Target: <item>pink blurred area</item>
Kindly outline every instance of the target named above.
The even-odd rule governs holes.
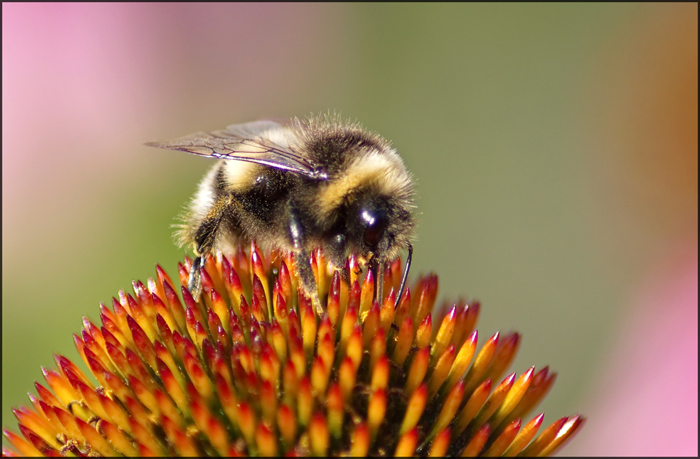
[[[633,284],[624,291],[620,300],[621,324],[600,361],[584,403],[588,422],[578,438],[564,452],[568,455],[601,456],[698,456],[698,80],[698,24],[696,7],[694,16],[668,11],[646,17],[631,30],[629,41],[621,40],[604,55],[599,75],[607,86],[609,96],[599,108],[599,134],[604,140],[598,150],[600,205],[605,205],[612,221],[616,221],[629,237],[608,238],[608,228],[601,228],[600,243],[612,257],[644,251],[648,254]],[[656,242],[651,247],[641,244],[645,239]],[[591,335],[592,340],[604,337]]]
[[[174,118],[188,114],[189,109],[200,110],[193,115],[200,117],[227,111],[238,113],[241,107],[288,105],[283,101],[260,100],[261,89],[283,85],[297,86],[299,90],[307,90],[319,81],[304,72],[305,64],[314,60],[315,52],[323,52],[340,30],[332,34],[328,19],[331,11],[301,5],[203,4],[3,4],[3,87],[4,91],[3,124],[5,151],[11,153],[7,159],[10,166],[35,162],[37,152],[48,159],[57,157],[49,150],[36,150],[43,138],[53,139],[55,145],[64,137],[74,136],[95,149],[77,147],[62,153],[98,157],[109,162],[109,156],[93,154],[98,147],[112,145],[115,138],[123,138],[125,131],[140,130],[151,131],[142,124],[170,108]],[[20,154],[30,150],[34,155]]]
[[[141,145],[157,136],[172,136],[265,116],[298,115],[299,100],[313,90],[323,90],[324,75],[306,70],[311,60],[344,50],[334,46],[343,28],[333,24],[334,11],[322,6],[275,4],[87,4],[3,4],[3,208],[5,238],[22,234],[41,244],[46,231],[34,225],[37,213],[48,221],[77,222],[92,217],[102,198],[116,192],[127,173],[132,180],[148,180],[149,168],[169,166],[156,151]],[[291,96],[285,99],[273,95],[288,88]],[[331,73],[337,70],[331,63],[327,70]]]
[[[601,358],[606,368],[589,395],[590,404],[586,414],[588,421],[576,440],[565,449],[565,455],[600,456],[698,456],[698,275],[697,240],[680,246],[677,252],[655,266],[629,305],[629,315],[616,337],[613,349]]]

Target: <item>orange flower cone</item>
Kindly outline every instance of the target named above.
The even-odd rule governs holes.
[[[229,257],[221,255],[206,260],[201,301],[195,302],[187,289],[178,286],[158,265],[155,279],[133,283],[133,294],[120,292],[110,308],[101,304],[101,327],[86,318],[81,335],[74,335],[75,344],[91,375],[86,375],[68,359],[56,355],[57,370],[44,369],[45,385],[36,382],[36,395],[30,394],[31,407],[14,409],[20,432],[2,431],[14,449],[3,449],[3,456],[115,455],[136,456],[344,455],[515,456],[552,455],[584,424],[583,416],[564,417],[541,429],[544,414],[529,415],[550,389],[556,377],[547,367],[504,376],[517,351],[521,337],[516,333],[490,336],[477,352],[478,333],[475,328],[481,305],[472,301],[434,309],[439,281],[435,275],[421,276],[394,307],[402,273],[399,260],[386,267],[382,302],[373,302],[374,277],[361,274],[354,259],[349,259],[350,284],[329,268],[321,252],[313,253],[312,265],[324,310],[321,317],[306,297],[300,294],[292,257],[262,253],[254,244],[248,254],[241,250]],[[179,283],[186,286],[191,262],[178,265]]]

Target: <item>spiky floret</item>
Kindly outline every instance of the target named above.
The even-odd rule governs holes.
[[[203,278],[204,294],[198,304],[182,286],[180,299],[173,281],[158,265],[156,279],[133,283],[134,295],[120,291],[111,308],[101,304],[101,328],[85,317],[81,336],[74,335],[75,347],[95,378],[91,379],[66,357],[56,356],[58,371],[43,369],[48,388],[36,382],[37,395],[30,394],[31,408],[14,409],[22,436],[3,430],[15,450],[3,449],[3,455],[304,455],[425,455],[500,456],[553,454],[585,422],[581,416],[559,419],[536,436],[544,418],[542,413],[528,421],[524,419],[548,392],[557,376],[546,368],[502,377],[517,352],[520,336],[516,333],[489,337],[478,352],[475,325],[480,309],[479,302],[462,302],[434,310],[438,282],[435,274],[421,277],[394,308],[401,272],[400,260],[385,268],[383,302],[373,302],[374,280],[371,272],[361,275],[353,258],[348,259],[349,285],[338,272],[331,272],[321,252],[314,252],[311,263],[326,313],[319,317],[307,298],[298,293],[296,273],[291,256],[263,255],[253,244],[249,256],[241,250],[229,257],[208,258]],[[179,265],[179,284],[186,285],[191,262]]]

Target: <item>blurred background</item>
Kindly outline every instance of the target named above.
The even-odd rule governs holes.
[[[698,310],[697,281],[698,201],[698,17],[697,4],[444,5],[114,4],[3,4],[2,249],[2,426],[17,427],[10,407],[25,403],[35,380],[43,381],[40,366],[54,367],[53,352],[80,362],[70,336],[80,330],[82,315],[99,321],[98,306],[138,279],[154,276],[156,262],[174,274],[184,254],[173,245],[170,226],[212,162],[191,155],[149,148],[141,144],[265,117],[299,116],[335,110],[392,140],[418,181],[419,223],[413,273],[437,271],[441,298],[468,296],[481,300],[480,343],[496,331],[519,330],[524,335],[513,372],[550,365],[560,376],[541,408],[546,421],[582,412],[589,422],[564,453],[595,455],[697,455]]]

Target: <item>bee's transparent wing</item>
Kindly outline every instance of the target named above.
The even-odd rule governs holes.
[[[315,165],[306,157],[295,152],[291,144],[290,131],[283,125],[277,122],[264,120],[229,126],[224,130],[209,132],[200,132],[170,141],[160,142],[149,142],[144,145],[167,149],[178,150],[198,155],[222,159],[251,162],[317,179],[325,179],[325,172]]]

